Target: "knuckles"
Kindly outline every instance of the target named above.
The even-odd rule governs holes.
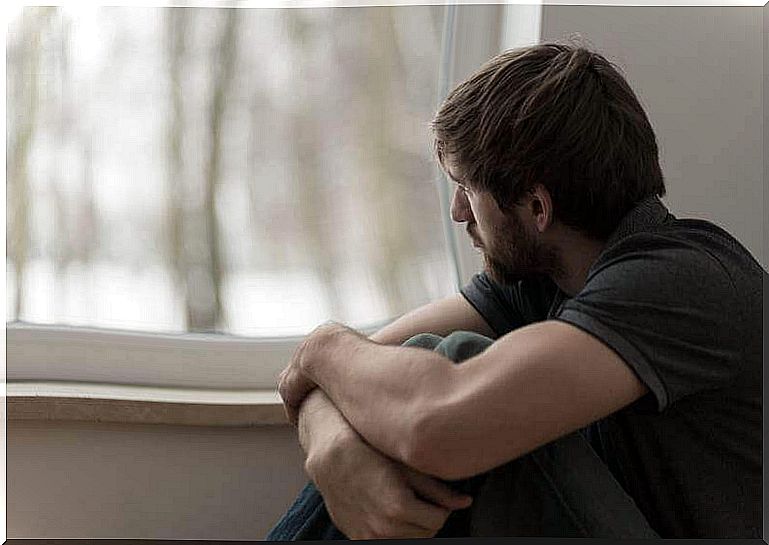
[[[403,518],[406,514],[406,509],[402,505],[398,504],[389,504],[384,510],[384,514],[385,518],[389,521],[397,521]]]

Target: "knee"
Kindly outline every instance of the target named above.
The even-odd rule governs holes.
[[[481,353],[493,343],[493,340],[478,333],[466,331],[456,331],[444,338],[436,348],[436,350],[456,363],[460,363],[465,360],[477,355]]]
[[[423,348],[433,350],[443,341],[443,337],[430,333],[422,333],[412,337],[403,343],[402,346]]]

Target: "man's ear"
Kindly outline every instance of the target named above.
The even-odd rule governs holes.
[[[535,184],[528,193],[527,206],[528,210],[531,215],[532,222],[538,233],[543,233],[553,223],[554,219],[552,199],[548,190],[542,184]]]

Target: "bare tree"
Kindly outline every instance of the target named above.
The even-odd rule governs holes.
[[[186,283],[184,247],[184,174],[182,151],[182,139],[184,131],[184,117],[181,79],[184,68],[186,35],[188,31],[188,10],[184,8],[171,8],[165,10],[166,18],[166,45],[167,49],[170,85],[170,116],[167,127],[166,138],[167,192],[168,196],[165,227],[168,246],[165,255],[176,283],[186,300]]]
[[[189,18],[193,12],[186,9],[168,9],[166,22],[171,86],[171,114],[167,131],[169,201],[167,230],[170,248],[169,257],[176,280],[182,287],[185,301],[187,329],[191,331],[213,331],[223,326],[221,288],[224,271],[219,220],[216,208],[217,191],[221,180],[223,155],[221,134],[223,130],[228,98],[235,69],[237,53],[237,14],[235,9],[215,10],[222,15],[221,28],[211,51],[210,74],[212,96],[207,111],[208,146],[205,152],[203,177],[204,193],[202,207],[186,206],[186,185],[182,143],[186,132],[184,100],[181,81],[186,65],[186,41],[189,37]],[[211,11],[205,9],[207,18]]]
[[[59,90],[58,94],[49,100],[48,120],[58,148],[51,155],[52,167],[49,171],[49,183],[54,203],[54,235],[53,276],[57,286],[55,293],[57,310],[65,293],[64,276],[61,272],[73,261],[89,262],[93,253],[95,240],[95,209],[93,199],[92,159],[90,138],[82,134],[73,105],[73,88],[71,58],[71,22],[57,7],[57,18],[50,37],[52,60],[51,70],[44,70],[50,75],[49,88]],[[68,170],[64,165],[70,158],[66,156],[68,145],[76,139],[82,144],[80,189],[74,197],[67,198],[67,194],[61,190],[62,178]]]
[[[31,145],[35,135],[39,106],[40,67],[42,52],[41,42],[56,8],[26,7],[22,12],[17,42],[9,40],[8,60],[10,89],[13,99],[7,101],[8,107],[7,172],[8,221],[7,252],[14,265],[16,275],[16,293],[13,319],[22,319],[21,313],[24,306],[24,288],[25,272],[30,250],[29,221],[30,208],[28,164]]]
[[[306,10],[286,10],[286,17],[294,51],[293,61],[299,70],[301,85],[292,90],[295,98],[293,111],[289,113],[289,127],[293,158],[294,177],[297,184],[296,196],[303,230],[302,242],[309,256],[315,273],[320,280],[329,309],[330,318],[340,319],[342,311],[340,297],[336,281],[336,264],[333,254],[333,242],[329,234],[329,229],[339,229],[340,225],[329,225],[334,213],[329,207],[328,190],[323,187],[323,176],[322,161],[319,151],[325,136],[319,124],[319,113],[313,109],[312,94],[308,91],[320,82],[313,81],[310,68],[315,63],[314,48],[315,29],[307,17]]]
[[[209,151],[205,169],[205,189],[204,220],[208,249],[205,285],[210,286],[212,297],[207,299],[208,305],[194,308],[195,312],[189,315],[189,325],[192,330],[215,329],[223,319],[221,296],[223,269],[219,222],[216,207],[216,197],[221,177],[222,155],[221,135],[223,128],[228,96],[232,82],[236,63],[238,18],[236,8],[222,9],[224,22],[212,58],[213,95],[209,113],[209,121],[208,125],[210,137]]]
[[[378,286],[384,292],[388,315],[395,315],[405,310],[405,301],[400,285],[401,264],[407,259],[410,252],[410,243],[407,218],[400,211],[408,208],[408,197],[403,190],[405,184],[393,162],[399,152],[391,144],[391,133],[398,128],[398,119],[392,117],[392,89],[402,87],[393,85],[393,79],[397,77],[393,48],[380,45],[393,43],[394,37],[390,8],[366,8],[364,24],[359,25],[361,42],[367,45],[364,50],[370,64],[358,83],[359,99],[364,103],[360,110],[363,116],[356,124],[360,132],[360,165],[366,172],[361,178],[363,185],[363,206],[368,217],[375,219],[374,232],[377,239],[369,244],[370,256]]]

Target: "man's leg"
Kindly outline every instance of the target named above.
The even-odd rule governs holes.
[[[489,536],[608,537],[625,537],[632,538],[657,537],[640,512],[581,434],[575,433],[542,447],[531,453],[476,477],[447,484],[474,497],[473,505],[467,509],[453,512],[436,537]],[[319,493],[310,482],[288,512],[268,535],[267,540],[299,540],[346,539],[330,519]],[[480,353],[493,343],[492,339],[470,332],[456,332],[444,338],[428,333],[410,338],[404,345],[438,351],[457,364]]]
[[[309,482],[301,492],[288,511],[270,531],[265,539],[271,541],[347,539],[334,525],[324,504],[322,496],[313,483]],[[429,334],[415,336],[402,345],[433,350],[443,341],[442,337]]]
[[[333,524],[323,502],[321,495],[312,482],[309,482],[301,492],[296,500],[286,513],[267,535],[265,539],[269,541],[318,540],[343,540],[348,539]]]
[[[622,488],[583,436],[577,432],[550,443],[522,457],[488,472],[483,485],[475,496],[471,511],[468,535],[488,537],[494,536],[581,537],[621,539],[628,538],[659,538],[632,499]]]
[[[489,537],[512,536],[624,538],[659,538],[634,502],[615,479],[608,468],[580,432],[575,432],[475,478],[453,483],[474,497],[473,505],[468,509],[454,512],[437,537],[482,536]],[[455,332],[441,341],[434,349],[458,363],[480,353],[491,344],[492,340],[471,332]]]

